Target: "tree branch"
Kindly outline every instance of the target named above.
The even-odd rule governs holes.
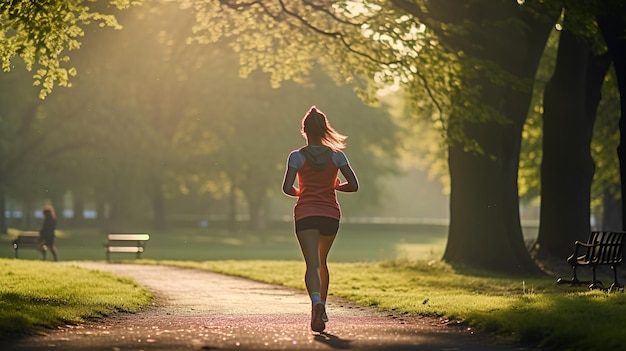
[[[279,22],[285,18],[294,20],[302,26],[298,26],[288,21],[285,23],[299,29],[303,27],[319,35],[331,38],[337,40],[350,52],[371,62],[384,66],[392,66],[396,65],[407,68],[411,68],[410,57],[402,57],[399,59],[386,61],[376,57],[367,52],[362,51],[354,48],[355,43],[350,42],[346,33],[335,30],[327,30],[319,27],[306,19],[298,13],[288,8],[286,4],[285,0],[278,0],[280,7],[280,12],[276,13],[271,10],[262,0],[256,0],[245,3],[234,2],[231,0],[220,0],[221,4],[235,11],[240,11],[248,10],[256,5],[260,7],[264,13],[276,21]],[[366,22],[353,22],[339,18],[327,5],[321,3],[317,4],[311,0],[307,0],[303,2],[316,12],[330,17],[333,21],[351,28],[355,30],[365,40],[372,42],[376,40],[366,38],[361,31]],[[420,7],[414,4],[410,4],[405,0],[392,0],[392,3],[405,12],[417,18],[423,23],[428,23],[430,20],[426,13],[421,11]],[[414,72],[416,77],[420,80],[429,98],[437,110],[439,115],[438,119],[442,122],[442,127],[445,132],[445,126],[442,106],[435,96],[425,75],[419,72]],[[385,51],[393,49],[380,41],[379,43],[386,46]],[[436,27],[435,23],[431,20],[433,27]]]
[[[353,44],[348,41],[346,35],[339,31],[328,31],[318,27],[305,19],[297,13],[288,9],[283,0],[278,0],[282,10],[275,15],[262,1],[257,0],[247,3],[232,3],[228,0],[220,0],[220,3],[233,10],[240,11],[250,8],[257,4],[262,9],[264,13],[276,21],[280,23],[282,18],[281,14],[285,14],[290,18],[295,20],[310,30],[320,35],[332,38],[340,41],[347,50],[357,55],[365,58],[377,64],[385,65],[402,64],[402,60],[384,61],[379,59],[365,52],[354,49]],[[310,7],[316,10],[330,16],[334,19],[338,18],[326,8],[322,6],[318,5]],[[359,29],[365,23],[359,24],[350,22],[346,22],[351,26]],[[302,28],[295,25],[294,28]],[[311,5],[308,1],[306,5]],[[291,25],[288,21],[286,23]]]

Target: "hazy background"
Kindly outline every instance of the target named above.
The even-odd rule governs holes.
[[[321,67],[308,81],[272,85],[267,74],[255,71],[246,79],[240,78],[238,56],[223,44],[186,44],[186,38],[191,35],[189,13],[175,6],[156,3],[116,14],[124,30],[88,28],[82,47],[71,56],[79,75],[71,79],[72,87],[55,89],[44,101],[37,97],[38,87],[32,87],[32,74],[18,68],[0,76],[3,156],[14,165],[3,181],[6,191],[5,212],[9,226],[25,230],[38,230],[41,206],[47,203],[56,206],[61,226],[100,226],[103,231],[136,228],[167,231],[180,226],[204,225],[202,221],[249,221],[251,226],[262,226],[269,221],[289,221],[294,201],[279,192],[287,154],[305,143],[299,132],[301,117],[311,105],[316,105],[327,113],[334,127],[349,136],[346,152],[362,183],[361,192],[340,197],[346,220],[365,221],[367,217],[377,217],[373,221],[429,222],[446,224],[448,207],[444,168],[433,170],[432,158],[441,152],[437,133],[424,124],[421,138],[409,137],[402,121],[403,104],[391,94],[375,107],[365,105],[349,85],[338,86]]]

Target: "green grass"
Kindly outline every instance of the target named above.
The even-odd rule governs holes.
[[[196,229],[178,229],[166,232],[153,233],[145,228],[134,228],[129,231],[148,232],[151,236],[142,258],[164,260],[177,260],[181,259],[195,261],[237,259],[300,260],[301,254],[290,223],[285,223],[263,231],[239,231],[234,233],[221,229],[200,230]],[[333,247],[331,258],[336,262],[376,261],[403,258],[437,258],[442,255],[446,240],[447,228],[443,226],[419,225],[398,229],[393,226],[380,226],[370,225],[366,231],[361,225],[344,225]],[[58,230],[56,244],[61,260],[105,260],[105,255],[102,244],[106,241],[106,234],[91,228],[86,229]],[[0,235],[0,257],[10,258],[15,256],[10,242],[19,232],[12,228],[7,235]],[[20,250],[20,258],[37,259],[41,257],[35,250]],[[129,258],[128,254],[112,254],[113,259]]]
[[[589,291],[583,287],[562,286],[555,284],[556,277],[536,278],[512,278],[467,272],[458,272],[438,260],[445,246],[446,228],[434,226],[413,226],[409,227],[377,226],[366,227],[344,225],[330,255],[331,293],[362,304],[409,315],[428,315],[467,321],[472,327],[491,332],[508,341],[518,341],[564,350],[595,350],[622,349],[623,327],[626,323],[626,295],[622,292],[612,293]],[[290,225],[258,232],[243,231],[232,233],[222,230],[201,231],[190,229],[164,233],[152,233],[143,259],[137,263],[177,265],[211,270],[277,284],[304,289],[303,281],[304,265]],[[103,308],[96,304],[95,312],[84,311],[85,316],[65,317],[63,310],[81,309],[57,287],[64,280],[64,288],[79,285],[80,277],[62,273],[64,279],[51,279],[33,285],[38,275],[48,275],[48,270],[61,269],[59,265],[34,261],[39,256],[33,250],[26,250],[19,255],[30,260],[0,259],[1,263],[16,265],[12,269],[1,267],[4,275],[23,269],[36,276],[27,280],[28,285],[49,286],[50,290],[30,290],[26,287],[21,288],[23,296],[14,300],[22,309],[54,307],[60,309],[52,320],[22,321],[34,325],[52,325],[62,320],[75,322],[86,316],[103,315],[126,307],[113,303],[113,307]],[[88,229],[60,231],[58,249],[62,260],[104,260],[102,245],[106,235]],[[14,294],[15,287],[5,284],[0,312],[0,328],[7,328],[4,318],[5,300]],[[8,258],[14,256],[10,245],[11,236],[0,236],[0,256]],[[88,275],[92,281],[110,280],[110,275],[66,267]],[[120,297],[137,292],[132,282],[122,279],[117,281],[130,290],[115,295]],[[75,300],[84,294],[88,302],[95,293],[79,290],[71,294]],[[119,254],[115,259],[126,259],[131,256]],[[70,301],[62,305],[58,301]]]
[[[411,315],[426,315],[467,321],[472,327],[493,333],[504,341],[520,342],[563,350],[614,350],[623,349],[623,328],[626,322],[626,293],[609,293],[558,285],[553,278],[514,279],[480,275],[460,274],[441,262],[412,261],[401,260],[392,262],[331,263],[331,294],[349,299],[358,303],[397,313]],[[204,269],[244,277],[275,284],[304,289],[303,277],[304,265],[301,261],[237,261],[233,260],[197,262],[185,261],[148,261],[144,264],[163,264]]]
[[[119,311],[134,312],[151,301],[151,293],[127,278],[120,278],[108,273],[80,268],[75,266],[57,264],[49,262],[8,259],[0,259],[0,329],[0,338],[19,332],[28,332],[39,326],[46,327],[84,322],[87,318],[106,316]]]

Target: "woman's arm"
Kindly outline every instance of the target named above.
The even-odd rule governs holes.
[[[347,181],[343,183],[339,183],[336,187],[336,191],[349,192],[356,192],[359,187],[358,180],[354,172],[349,164],[347,164],[339,168],[339,169],[346,180]]]
[[[295,188],[293,185],[295,181],[297,173],[297,169],[296,169],[292,167],[287,167],[284,178],[282,188],[283,193],[287,195],[296,197],[300,195],[299,189]]]

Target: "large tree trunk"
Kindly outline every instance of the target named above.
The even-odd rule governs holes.
[[[538,274],[540,270],[531,259],[525,246],[520,223],[517,175],[522,130],[531,98],[531,89],[522,90],[496,84],[489,79],[488,73],[478,70],[478,79],[462,82],[462,89],[481,89],[480,102],[499,112],[508,120],[508,124],[462,122],[467,119],[459,112],[450,116],[450,125],[463,124],[468,135],[480,143],[486,155],[476,155],[465,151],[462,145],[452,146],[449,150],[449,162],[451,182],[449,238],[443,259],[453,264],[509,273]],[[494,63],[507,72],[529,81],[533,80],[552,25],[536,19],[514,1],[473,1],[461,10],[455,1],[437,1],[437,7],[455,6],[461,21],[471,20],[472,25],[465,26],[469,31],[466,37],[450,39],[449,43],[473,57]],[[502,23],[516,18],[526,24],[525,30],[513,25],[502,27]],[[457,106],[462,106],[466,101],[456,101]]]
[[[554,74],[546,86],[544,94],[543,137],[543,155],[541,169],[541,201],[540,224],[535,250],[538,258],[553,257],[565,259],[570,255],[573,243],[577,240],[583,241],[588,237],[590,230],[590,211],[591,187],[595,166],[590,150],[597,108],[600,101],[602,84],[611,62],[607,55],[594,57],[587,42],[577,37],[566,28],[561,33]]]
[[[517,153],[505,145],[518,133],[513,130],[506,131],[500,126],[494,126],[489,130],[482,125],[475,135],[478,139],[498,139],[497,143],[509,150],[500,154],[498,160],[493,160],[486,156],[473,155],[463,150],[460,145],[449,148],[449,162],[451,181],[450,212],[450,223],[448,241],[443,259],[453,265],[467,266],[495,271],[526,273],[538,273],[525,248],[520,224],[517,189]]]
[[[626,6],[622,5],[608,14],[598,17],[599,26],[613,63],[617,78],[620,95],[621,116],[619,121],[620,137],[620,143],[617,150],[620,163],[622,210],[622,230],[626,230],[626,205],[623,204],[626,199],[626,99],[626,38],[624,35],[626,28]]]

